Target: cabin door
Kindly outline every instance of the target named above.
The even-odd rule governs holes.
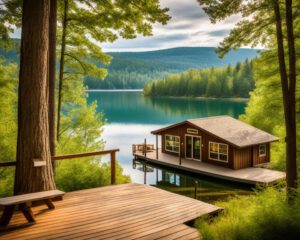
[[[196,160],[201,161],[201,137],[197,136],[190,135],[186,135],[185,138],[186,148],[186,158],[188,159],[192,159]]]

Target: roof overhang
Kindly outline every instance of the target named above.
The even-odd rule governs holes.
[[[181,126],[185,124],[188,124],[200,130],[201,131],[205,132],[205,133],[214,137],[229,144],[230,145],[240,149],[257,145],[270,143],[279,141],[279,138],[277,138],[271,141],[267,141],[257,142],[254,144],[237,145],[234,143],[212,133],[198,126],[187,120],[182,122],[181,122],[167,126],[163,128],[158,129],[150,132],[152,133],[150,134],[158,135],[162,135],[163,133],[164,132],[170,129]]]

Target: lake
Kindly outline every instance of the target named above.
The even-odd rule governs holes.
[[[164,169],[158,166],[147,166],[147,170],[145,175],[143,163],[138,162],[134,163],[132,153],[132,144],[142,143],[146,137],[148,143],[155,143],[155,137],[150,134],[151,131],[173,123],[179,122],[187,119],[221,115],[229,115],[236,118],[243,113],[247,102],[243,101],[216,99],[169,98],[154,98],[144,97],[141,91],[108,91],[88,91],[88,103],[97,101],[97,112],[103,112],[109,123],[104,128],[104,132],[102,137],[106,142],[105,149],[118,148],[121,150],[117,154],[117,158],[124,170],[124,173],[130,175],[132,182],[139,183],[146,183],[152,185],[174,192],[193,197],[195,196],[195,184],[198,185],[197,192],[197,198],[209,202],[222,199],[237,194],[249,194],[249,187],[239,185],[220,180],[199,176],[187,175],[186,173],[176,172],[171,169]]]

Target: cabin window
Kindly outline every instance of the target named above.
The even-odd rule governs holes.
[[[217,143],[213,142],[209,142],[209,158],[212,160],[220,161],[224,162],[228,162],[228,145],[226,144]]]
[[[266,144],[263,144],[259,145],[259,157],[267,156],[266,155]]]
[[[171,152],[179,153],[180,143],[180,137],[178,136],[169,135],[165,135],[165,150]]]

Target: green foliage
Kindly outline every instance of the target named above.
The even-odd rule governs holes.
[[[110,165],[106,163],[102,163],[101,158],[97,157],[93,158],[75,159],[63,161],[57,164],[57,169],[55,177],[56,182],[58,188],[67,191],[71,191],[83,189],[93,188],[101,186],[105,186],[110,184]],[[130,177],[126,175],[123,175],[121,166],[118,163],[116,166],[116,184],[126,183],[130,183]]]
[[[0,153],[0,159],[2,162],[6,161],[10,161],[14,159],[15,155],[15,146],[16,142],[12,139],[15,139],[17,132],[17,123],[16,125],[17,117],[17,100],[16,102],[17,95],[17,91],[16,87],[17,81],[16,77],[17,67],[15,64],[11,64],[5,65],[3,61],[0,58],[0,106],[1,104],[0,113],[0,146],[1,144]]]
[[[16,87],[17,81],[16,74],[17,70],[17,66],[14,64],[6,64],[4,60],[0,59],[0,117],[0,162],[12,161],[15,159],[17,128],[17,91]],[[10,167],[11,168],[0,168],[0,197],[12,194],[13,184],[13,175],[14,169]]]
[[[73,75],[72,81],[67,81],[64,90],[63,112],[61,122],[61,134],[59,143],[57,145],[57,154],[79,153],[103,150],[105,144],[101,138],[103,127],[106,122],[103,113],[97,113],[96,110],[97,106],[95,102],[87,106],[85,89],[82,79]],[[108,163],[103,162],[101,157],[91,157],[80,159],[72,159],[63,161],[59,161],[56,165],[56,171],[55,176],[57,187],[66,191],[71,191],[102,186],[110,184],[110,167]],[[130,182],[129,176],[123,175],[121,166],[117,165],[116,177],[117,183],[126,183]]]
[[[161,80],[154,81],[146,85],[144,89],[144,94],[147,96],[182,96],[205,97],[249,97],[249,92],[254,88],[252,68],[252,63],[247,60],[243,63],[239,63],[233,68],[230,64],[228,67],[218,68],[202,69],[198,70],[192,69],[177,75],[170,75]]]
[[[268,188],[268,189],[258,192],[254,195],[237,197],[232,199],[227,202],[218,202],[214,204],[224,208],[224,212],[214,219],[201,219],[197,222],[197,226],[203,236],[203,240],[210,240],[214,239],[221,240],[258,240],[256,239],[271,240],[300,239],[300,198],[296,199],[293,205],[288,204],[285,191],[278,190],[274,188]]]
[[[57,148],[57,154],[76,153],[99,150],[103,149],[105,143],[101,140],[102,128],[106,122],[102,113],[96,113],[96,103],[87,106],[85,88],[82,80],[74,78],[65,85],[65,101],[63,107],[64,113],[62,119],[62,125],[63,131],[61,135],[61,140]],[[17,133],[17,65],[13,64],[7,64],[1,60],[0,65],[0,129],[0,162],[10,161],[14,161],[15,157]],[[57,162],[55,178],[58,188],[68,191],[101,186],[110,184],[110,168],[109,164],[103,163],[100,157],[91,158],[68,160]],[[0,168],[0,196],[8,196],[12,194],[13,190],[14,168]],[[130,182],[130,178],[122,173],[122,168],[117,163],[116,179],[117,183],[125,183]]]
[[[111,58],[110,56],[102,52],[99,42],[114,42],[119,36],[126,39],[130,39],[134,38],[139,34],[144,36],[148,36],[152,35],[152,25],[157,22],[165,25],[170,18],[167,14],[168,8],[161,8],[158,0],[129,1],[125,0],[111,1],[113,0],[101,1],[93,0],[91,1],[65,0],[59,2],[58,13],[59,11],[58,45],[61,45],[60,49],[65,46],[64,59],[65,66],[62,73],[64,79],[68,79],[70,75],[74,74],[92,78],[97,80],[106,78],[107,72],[103,66],[110,64]],[[64,35],[66,39],[64,43],[63,39]]]
[[[22,15],[21,11],[22,1],[20,0],[2,0],[0,3],[0,47],[7,49],[11,47],[10,34],[14,32],[14,27],[12,26],[20,27],[20,20]]]
[[[256,88],[251,94],[250,100],[247,105],[245,112],[245,114],[240,118],[252,125],[264,130],[279,137],[280,139],[279,143],[272,144],[271,151],[271,162],[274,168],[281,170],[285,170],[285,133],[284,118],[282,94],[280,82],[280,77],[278,69],[278,63],[273,61],[277,56],[275,51],[267,51],[262,54],[262,56],[254,61],[254,75]],[[297,132],[297,160],[300,164],[300,111],[299,107],[300,103],[300,87],[298,84],[296,94],[296,98],[297,106],[296,110]],[[297,81],[300,81],[300,75],[297,76]],[[297,44],[300,44],[299,40]],[[299,66],[300,61],[298,61]]]

